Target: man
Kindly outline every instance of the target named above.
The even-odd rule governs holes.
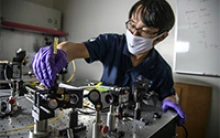
[[[53,86],[56,74],[72,60],[78,58],[84,58],[89,63],[99,60],[103,65],[104,69],[101,81],[103,85],[112,86],[132,86],[132,83],[139,80],[151,80],[151,85],[149,90],[158,93],[159,97],[163,102],[162,109],[166,110],[169,108],[174,109],[178,114],[180,118],[179,119],[178,125],[182,125],[185,121],[185,114],[177,103],[176,105],[175,91],[173,84],[172,72],[170,67],[156,50],[154,46],[165,39],[168,35],[168,33],[173,26],[175,21],[174,14],[169,4],[164,0],[140,0],[133,5],[129,13],[129,20],[125,23],[126,29],[126,34],[119,35],[117,34],[101,34],[93,41],[88,41],[81,43],[65,42],[59,43],[57,54],[53,54],[53,47],[49,46],[40,49],[33,61],[33,68],[37,78],[47,87]]]

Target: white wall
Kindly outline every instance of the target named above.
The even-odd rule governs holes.
[[[69,33],[68,38],[69,41],[80,42],[88,39],[92,37],[96,36],[101,33],[110,32],[122,33],[126,30],[124,24],[127,20],[129,10],[132,5],[136,0],[113,0],[109,1],[105,0],[65,0],[61,1],[57,0],[54,0],[54,7],[62,11],[63,11],[64,18],[63,22],[64,30]],[[220,78],[215,78],[198,76],[180,75],[174,73],[174,78],[176,82],[181,82],[194,84],[209,85],[213,87],[212,95],[212,99],[209,120],[207,127],[207,134],[206,138],[215,138],[219,137],[219,129],[220,119],[219,114],[220,106],[219,108],[220,90]],[[76,60],[77,66],[77,71],[76,75],[77,79],[93,79],[98,80],[102,73],[102,65],[98,62],[90,65],[86,64],[84,60]],[[157,48],[172,68],[173,67],[175,55],[174,53],[175,47],[176,26],[169,33],[169,37],[161,43],[157,45]],[[166,0],[170,3],[176,13],[177,0]],[[196,98],[195,96],[191,98]]]
[[[14,57],[16,52],[19,49],[17,48],[22,48],[22,49],[27,51],[28,52],[34,52],[34,48],[33,50],[34,45],[43,46],[44,38],[42,35],[38,34],[34,34],[26,32],[14,31],[1,29],[3,30],[0,33],[1,33],[0,50],[0,60],[12,60],[12,57]]]
[[[17,48],[21,48],[24,50],[28,53],[33,53],[34,51],[34,47],[40,47],[45,45],[45,41],[44,38],[46,37],[52,39],[51,36],[45,35],[39,34],[41,33],[36,33],[30,32],[20,31],[9,29],[1,28],[0,33],[0,60],[12,60],[12,57],[14,57],[16,52],[19,49]],[[48,1],[40,0],[25,0],[31,2],[32,2],[36,4],[43,5],[41,6],[52,8],[53,6],[53,0],[46,0]],[[42,14],[44,13],[40,13],[38,14]],[[3,4],[2,6],[4,6]]]
[[[27,1],[40,5],[45,6],[43,7],[53,8],[54,0],[24,0]]]

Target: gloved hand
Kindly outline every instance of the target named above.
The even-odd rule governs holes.
[[[169,109],[172,109],[176,111],[179,117],[177,124],[179,126],[183,125],[185,123],[186,119],[185,113],[184,112],[180,106],[176,103],[173,102],[169,100],[164,100],[162,104],[162,110],[165,111]]]
[[[47,47],[40,48],[40,49],[35,55],[32,61],[32,65],[34,73],[41,83],[48,88],[52,87],[56,78],[56,74],[60,72],[63,68],[67,66],[68,63],[66,58],[66,54],[63,50],[57,49],[57,54],[54,54],[53,51],[53,47],[51,46],[45,46]]]

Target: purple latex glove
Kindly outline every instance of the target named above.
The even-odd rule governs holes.
[[[66,54],[63,50],[57,49],[57,54],[54,54],[53,51],[53,47],[51,46],[45,46],[47,47],[40,48],[40,49],[35,55],[32,61],[32,65],[34,73],[41,83],[42,83],[48,88],[52,87],[56,78],[56,74],[60,72],[63,68],[67,66],[68,63],[66,58]]]
[[[176,111],[179,117],[177,124],[179,126],[183,125],[185,123],[186,119],[185,113],[184,112],[180,106],[176,103],[173,102],[169,100],[164,100],[162,104],[162,110],[165,111],[169,109],[172,109]]]

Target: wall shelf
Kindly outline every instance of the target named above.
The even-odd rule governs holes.
[[[7,21],[3,21],[5,20],[1,21],[1,27],[7,27],[5,28],[24,30],[33,32],[42,33],[53,35],[60,36],[65,36],[66,34],[66,33],[62,31],[52,30],[54,29],[49,29],[41,27],[33,26],[24,24],[18,23]]]

